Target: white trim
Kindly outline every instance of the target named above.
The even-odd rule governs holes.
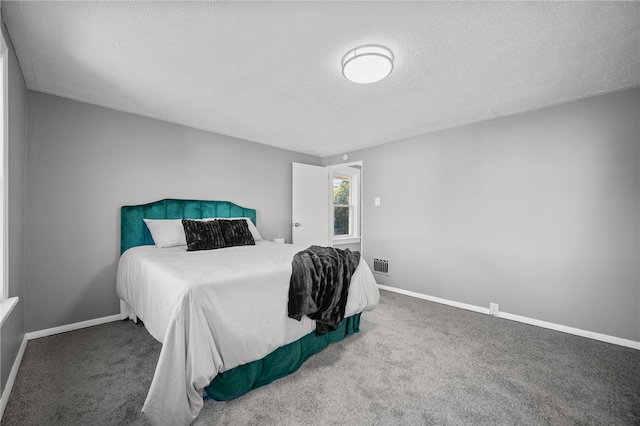
[[[0,423],[7,404],[14,382],[26,348],[27,342],[27,336],[25,335],[22,342],[17,355],[15,359],[10,373],[5,386],[4,390],[0,399]]]
[[[27,339],[31,340],[66,332],[94,326],[121,320],[121,315],[119,314],[109,316],[75,323],[51,328],[33,332],[26,333]]]
[[[394,287],[378,284],[378,286],[380,289],[389,291],[405,295],[412,297],[434,302],[447,305],[480,313],[489,314],[489,309],[480,307],[473,305],[462,303],[440,298],[426,295]]]
[[[9,316],[17,304],[19,299],[18,297],[11,297],[0,301],[0,328],[4,323]]]
[[[0,133],[2,148],[0,161],[2,161],[0,188],[0,193],[2,201],[1,217],[0,222],[0,241],[1,245],[0,250],[0,267],[2,282],[2,287],[0,290],[0,301],[9,297],[8,250],[8,241],[9,237],[8,228],[8,196],[9,192],[8,177],[8,156],[9,152],[8,147],[9,143],[8,136],[8,48],[3,34],[0,31],[0,66],[2,67],[0,84],[2,84],[0,102],[2,102],[1,113]]]
[[[329,218],[330,222],[329,231],[329,241],[332,241],[334,245],[345,244],[360,243],[360,252],[362,253],[364,249],[364,243],[363,239],[364,231],[364,200],[363,196],[364,190],[364,162],[361,160],[325,166],[329,171],[328,175],[329,185]],[[358,181],[357,186],[357,209],[359,213],[356,219],[357,223],[354,224],[358,231],[357,235],[350,235],[350,236],[334,238],[333,230],[334,222],[333,185],[333,172],[337,171],[344,168],[351,169],[358,169],[357,174],[349,170],[347,172],[356,176]],[[338,241],[342,238],[345,241]],[[350,240],[348,243],[346,240]]]
[[[341,237],[339,238],[334,238],[333,241],[333,246],[338,245],[349,244],[360,243],[361,239],[361,237]]]
[[[20,348],[13,365],[0,401],[0,421],[4,412],[20,365],[27,345],[27,341],[66,332],[117,321],[121,321],[121,314],[113,315],[94,319],[66,325],[28,333],[25,334]]]
[[[359,160],[355,161],[325,166],[328,168],[338,168],[353,167],[360,166],[362,170],[363,162],[363,160]]]
[[[640,350],[640,342],[599,333],[567,326],[508,313],[500,311],[497,317],[553,330],[584,337],[634,349]],[[409,296],[476,312],[485,314],[489,314],[489,308],[485,308],[477,306],[453,301],[397,288],[378,284],[380,289],[389,291]]]
[[[527,324],[562,332],[588,338],[618,345],[640,350],[640,342],[599,333],[558,324],[517,315],[503,312],[500,312],[498,317]]]

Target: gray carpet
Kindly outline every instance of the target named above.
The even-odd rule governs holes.
[[[640,425],[640,351],[539,328],[382,291],[380,304],[374,311],[363,314],[360,333],[331,346],[306,362],[298,372],[230,402],[207,401],[194,425],[323,425],[327,424],[382,425]],[[149,425],[140,411],[158,359],[160,346],[141,326],[126,320],[31,341],[28,345],[2,420],[4,425]]]

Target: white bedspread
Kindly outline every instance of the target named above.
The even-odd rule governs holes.
[[[287,317],[288,291],[293,255],[307,247],[259,241],[254,245],[188,253],[184,247],[158,249],[152,246],[135,247],[126,251],[121,258],[118,271],[117,293],[144,323],[150,334],[163,345],[152,383],[142,411],[154,425],[188,425],[195,419],[203,405],[201,391],[218,373],[264,357],[277,348],[292,342],[314,330],[315,322],[305,317],[299,322]],[[345,317],[374,308],[379,300],[379,292],[373,275],[365,262],[361,261],[352,278],[346,308]]]

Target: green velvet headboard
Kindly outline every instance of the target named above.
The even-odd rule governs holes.
[[[211,201],[197,200],[165,199],[158,201],[141,205],[125,206],[121,207],[121,254],[129,248],[144,245],[154,245],[153,239],[143,219],[195,219],[219,217],[249,217],[256,226],[256,210],[242,207],[227,201]]]

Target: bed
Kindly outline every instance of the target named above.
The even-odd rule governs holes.
[[[352,276],[343,320],[335,330],[317,337],[315,333],[315,321],[305,317],[298,321],[287,317],[287,303],[293,255],[307,247],[276,243],[262,239],[256,227],[256,211],[225,201],[164,199],[153,203],[121,207],[121,257],[118,269],[117,292],[121,302],[121,317],[136,320],[141,319],[150,334],[163,344],[154,376],[142,411],[154,425],[175,425],[190,424],[197,416],[203,404],[203,392],[217,400],[229,400],[293,372],[308,358],[330,344],[358,331],[361,312],[375,308],[379,300],[378,289],[370,269],[364,261],[360,261]],[[213,219],[244,218],[251,226],[255,244],[222,248],[215,250],[188,251],[181,245],[158,248],[149,230],[152,224],[185,219]]]

